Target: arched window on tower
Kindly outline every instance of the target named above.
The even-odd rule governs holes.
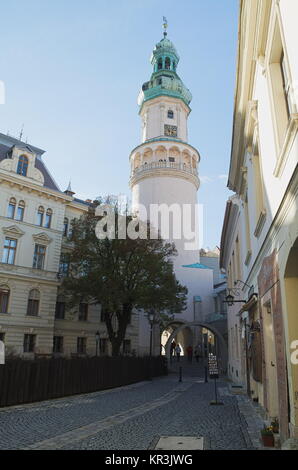
[[[171,65],[171,61],[170,58],[167,57],[165,60],[165,69],[171,70],[170,69]]]
[[[162,59],[161,57],[158,61],[158,70],[161,70],[162,68]]]
[[[174,112],[172,110],[168,110],[168,114],[167,115],[169,119],[173,119],[174,117]]]
[[[27,176],[28,164],[28,159],[25,155],[21,155],[19,158],[17,169],[17,173],[20,175],[25,176]]]

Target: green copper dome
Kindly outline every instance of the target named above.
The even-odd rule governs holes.
[[[178,63],[180,58],[174,45],[167,37],[165,37],[158,43],[157,43],[152,53],[151,62],[153,66],[156,60],[157,63],[159,57],[167,54],[173,57],[176,62],[176,66]]]
[[[153,66],[153,72],[149,81],[144,83],[138,99],[139,106],[142,107],[143,103],[159,96],[170,96],[181,99],[188,105],[189,105],[192,99],[192,96],[190,92],[184,84],[176,72],[176,69],[180,59],[174,44],[165,36],[160,42],[156,44],[151,57],[151,63]]]

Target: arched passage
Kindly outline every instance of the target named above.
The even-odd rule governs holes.
[[[211,331],[216,337],[219,343],[219,351],[222,364],[222,368],[224,371],[227,369],[228,355],[228,351],[226,341],[222,335],[214,326],[207,323],[200,322],[196,321],[198,322],[184,323],[181,325],[174,329],[167,341],[165,348],[166,355],[169,360],[170,356],[170,346],[174,338],[182,331],[187,328],[195,327],[199,327],[204,328]],[[171,324],[167,325],[171,327]]]
[[[297,349],[298,329],[297,301],[298,281],[298,237],[290,250],[286,264],[284,276],[284,290],[287,315],[288,339],[288,346],[290,351],[290,355]],[[294,435],[298,433],[298,395],[296,391],[298,390],[298,365],[289,360],[288,363],[288,367],[290,371],[288,378],[289,382],[290,416],[290,422],[291,434]],[[293,354],[294,358],[296,358],[297,354]],[[288,421],[284,424],[288,427]]]

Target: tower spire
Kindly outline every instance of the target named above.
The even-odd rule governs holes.
[[[163,32],[165,39],[167,35],[167,33],[168,23],[166,18],[167,17],[163,16],[163,20],[164,24],[163,22],[164,34]]]

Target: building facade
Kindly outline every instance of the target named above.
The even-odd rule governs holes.
[[[221,243],[221,266],[226,269],[230,292],[238,302],[228,307],[229,347],[229,372],[232,379],[245,385],[249,395],[263,406],[268,419],[278,417],[282,442],[290,436],[298,438],[298,366],[295,362],[298,334],[297,298],[298,286],[298,221],[297,217],[298,195],[298,88],[297,31],[298,3],[291,0],[241,0],[240,7],[237,71],[232,146],[228,187],[235,193],[227,203]]]
[[[46,167],[42,157],[45,151],[6,135],[0,134],[0,297],[0,338],[5,344],[6,354],[22,355],[29,358],[39,355],[80,355],[109,354],[111,350],[105,325],[100,313],[100,307],[82,303],[72,311],[67,311],[64,298],[59,291],[61,283],[69,268],[68,257],[71,247],[69,237],[71,230],[71,221],[86,213],[92,203],[75,198],[70,186],[64,193],[60,190]],[[123,352],[127,353],[138,347],[138,318],[134,316],[128,328]]]

